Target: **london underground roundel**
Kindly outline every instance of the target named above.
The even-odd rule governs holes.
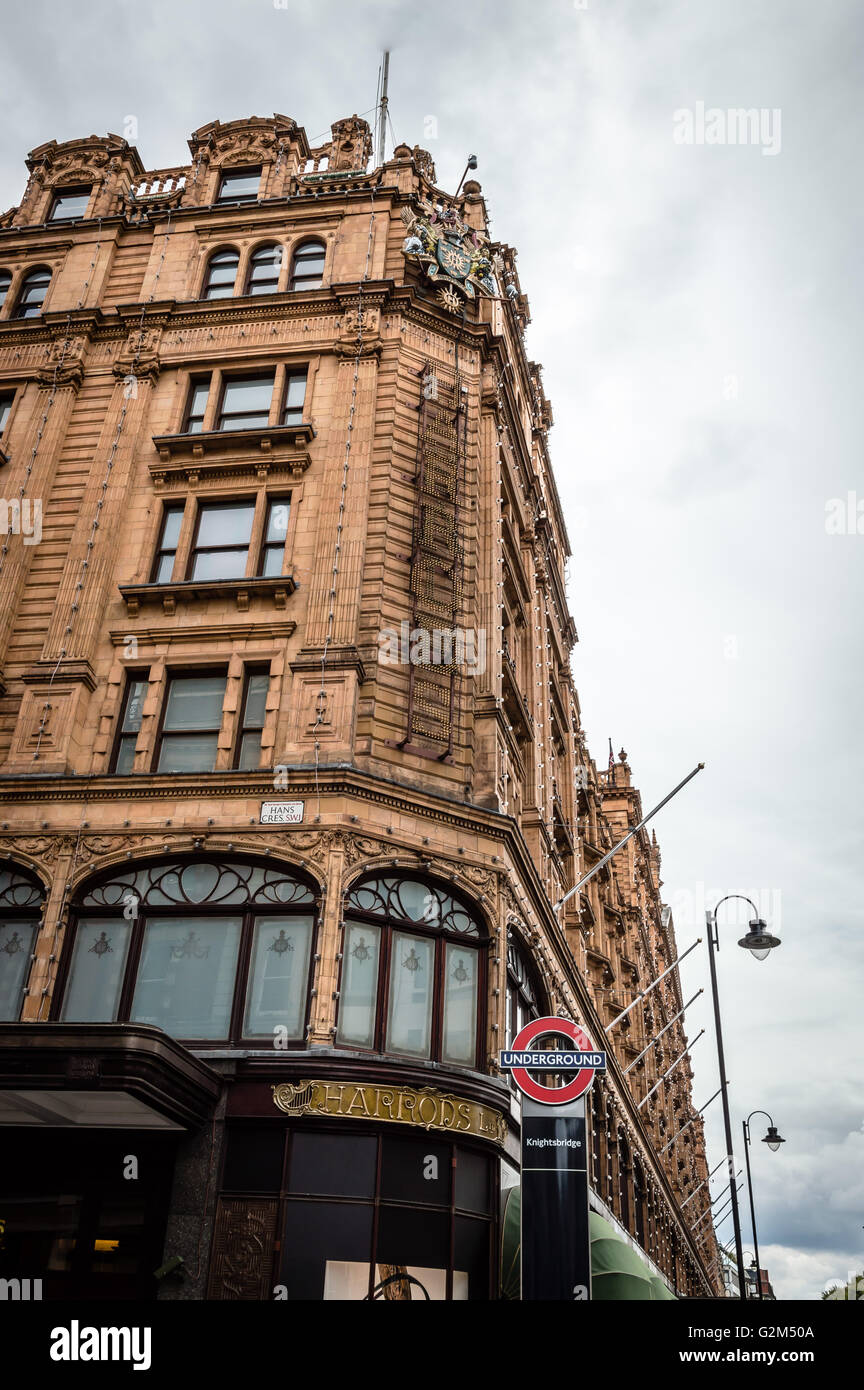
[[[533,1020],[519,1031],[509,1049],[499,1052],[499,1063],[502,1069],[511,1071],[516,1084],[525,1095],[539,1103],[554,1105],[568,1104],[590,1090],[596,1071],[606,1071],[606,1051],[596,1049],[584,1029],[570,1020],[554,1017],[545,1017]],[[572,1080],[562,1087],[545,1086],[529,1076],[529,1066],[532,1070],[540,1068],[557,1071],[577,1071]],[[530,1045],[537,1037],[551,1034],[568,1038],[573,1042],[573,1050],[533,1051]]]

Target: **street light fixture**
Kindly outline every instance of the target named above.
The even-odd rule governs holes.
[[[735,1165],[728,1098],[728,1081],[726,1075],[715,958],[715,952],[719,950],[717,915],[720,906],[727,901],[737,899],[747,902],[754,912],[754,920],[749,923],[747,935],[737,943],[757,959],[764,959],[771,950],[780,945],[780,940],[768,932],[766,923],[760,918],[756,905],[744,895],[731,894],[721,899],[712,911],[706,912],[709,957],[725,1134],[739,1286],[741,1299],[747,1297],[735,1174]]]
[[[751,1218],[751,1225],[754,1243],[757,1273],[756,1280],[759,1298],[764,1300],[760,1270],[754,1200],[749,1155],[751,1141],[750,1122],[755,1114],[762,1114],[769,1122],[768,1131],[762,1140],[775,1153],[785,1141],[780,1135],[768,1111],[754,1110],[743,1123],[743,1132],[745,1147],[745,1156]]]

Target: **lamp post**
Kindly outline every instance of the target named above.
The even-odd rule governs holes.
[[[751,1225],[754,1243],[756,1266],[756,1279],[759,1299],[764,1300],[761,1280],[755,1212],[749,1153],[751,1141],[750,1130],[750,1122],[755,1114],[762,1114],[769,1122],[768,1132],[761,1142],[765,1143],[772,1152],[776,1152],[785,1140],[780,1136],[771,1116],[766,1111],[754,1110],[743,1123],[743,1134],[745,1146],[745,1156],[751,1218]]]
[[[723,897],[711,912],[706,913],[710,970],[724,1120],[730,1192],[740,1293],[742,1300],[746,1297],[746,1290],[735,1172],[735,1165],[728,1098],[728,1081],[726,1076],[715,959],[715,952],[719,950],[717,915],[720,906],[728,900],[739,899],[748,902],[756,917],[748,925],[748,935],[738,941],[739,946],[749,951],[758,960],[765,959],[770,950],[780,945],[780,940],[770,934],[764,921],[759,918],[758,910],[752,900],[742,895],[733,894]]]

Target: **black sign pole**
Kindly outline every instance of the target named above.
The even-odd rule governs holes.
[[[522,1300],[529,1301],[588,1301],[591,1297],[586,1108],[584,1096],[561,1106],[541,1104],[523,1095],[521,1137],[521,1262]]]

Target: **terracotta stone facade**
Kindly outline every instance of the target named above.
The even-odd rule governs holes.
[[[495,1061],[507,1033],[508,943],[526,957],[543,1009],[579,1020],[595,1039],[677,956],[674,927],[662,900],[657,840],[643,831],[560,913],[554,904],[642,815],[626,755],[599,769],[586,749],[569,659],[577,634],[563,588],[569,542],[549,456],[550,406],[523,339],[529,311],[511,248],[488,237],[482,188],[469,181],[454,204],[425,151],[399,146],[381,168],[370,168],[371,132],[357,116],[334,123],[331,143],[311,149],[301,126],[281,115],[205,125],[190,138],[188,162],[148,172],[135,149],[116,136],[46,144],[31,152],[22,202],[1,216],[0,398],[5,397],[0,626],[0,841],[3,865],[35,877],[45,900],[20,1009],[21,1027],[63,1026],[60,999],[78,897],[99,877],[169,860],[235,860],[296,870],[315,888],[317,920],[304,1038],[286,1051],[196,1044],[191,1050],[226,1081],[228,1113],[242,1089],[310,1078],[433,1088],[495,1111],[505,1124],[489,1142],[512,1161],[518,1153],[518,1110]],[[719,1291],[701,1122],[694,1114],[687,1060],[639,1106],[687,1043],[679,1020],[625,1077],[625,1071],[683,1005],[676,971],[607,1036],[611,1070],[592,1093],[592,1183],[599,1203],[628,1229],[683,1297]],[[486,941],[477,1059],[471,1067],[352,1052],[337,1041],[344,971],[344,894],[371,873],[438,883],[471,905]],[[219,1287],[237,1221],[270,1249],[276,1198],[222,1199],[218,1212],[193,1197],[198,1178],[218,1184],[219,1151],[189,1122],[177,1162],[164,1251],[214,1247],[178,1296],[270,1297],[268,1262]],[[214,671],[225,685],[211,771],[159,771],[169,681]],[[235,577],[196,575],[201,507],[216,503],[242,505],[252,517]],[[442,227],[450,210],[455,260],[488,251],[487,285],[471,295],[406,249],[417,216]],[[274,380],[267,419],[227,418],[225,385],[253,375]],[[241,756],[249,672],[266,676],[253,763]],[[422,650],[423,635],[439,629],[469,643],[467,658]],[[141,684],[124,771],[116,770],[132,681]],[[39,311],[22,316],[29,275],[43,267],[49,276]],[[264,823],[263,806],[302,802],[296,823]],[[283,410],[291,377],[306,372],[301,412]],[[172,558],[155,568],[169,513],[178,518]],[[276,549],[264,560],[274,504],[288,509]],[[55,201],[71,190],[86,200],[76,217],[64,218]],[[233,170],[254,182],[253,196],[225,197]],[[204,412],[190,419],[196,385],[208,379]],[[274,251],[269,279],[256,283],[262,248]],[[229,289],[207,297],[220,263]],[[227,1108],[224,1093],[212,1124],[221,1133]],[[421,633],[421,662],[405,656]]]

